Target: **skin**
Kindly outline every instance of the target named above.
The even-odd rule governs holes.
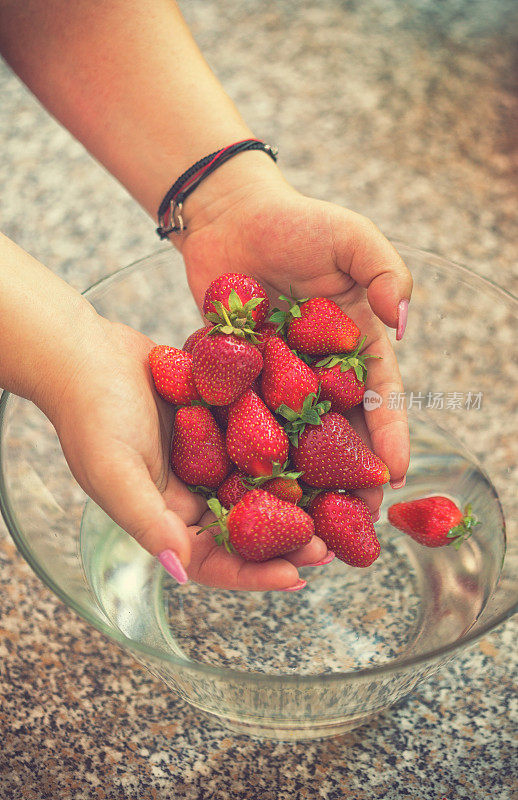
[[[282,589],[298,583],[298,567],[320,561],[328,550],[317,536],[300,551],[260,564],[248,563],[214,545],[212,532],[195,533],[211,519],[204,502],[186,489],[167,467],[172,424],[170,409],[153,390],[146,359],[153,342],[139,332],[100,317],[75,291],[4,237],[0,238],[0,385],[34,401],[53,422],[72,472],[85,491],[153,555],[170,548],[177,553],[190,578],[208,585],[234,589]],[[0,47],[2,54],[48,109],[90,150],[152,216],[173,180],[200,157],[231,142],[254,137],[199,52],[176,6],[167,0],[74,0],[27,0],[23,3],[0,0]],[[367,386],[385,396],[403,390],[395,358],[384,327],[397,327],[399,301],[411,298],[412,278],[396,251],[369,220],[342,207],[302,196],[285,181],[279,169],[264,152],[248,152],[231,159],[202,183],[185,203],[184,214],[189,229],[172,242],[182,252],[191,289],[200,306],[205,288],[216,275],[230,271],[250,273],[264,285],[272,300],[292,289],[297,296],[328,296],[342,306],[367,336],[365,350],[383,358],[369,362]],[[403,411],[386,409],[386,404],[369,413],[354,409],[349,418],[370,446],[388,465],[393,482],[405,476],[409,454],[408,428]],[[381,489],[362,492],[373,511],[380,505]]]

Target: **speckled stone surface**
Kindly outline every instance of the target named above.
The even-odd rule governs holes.
[[[517,292],[516,243],[517,94],[514,1],[450,0],[390,0],[252,3],[235,0],[195,0],[183,6],[192,29],[218,75],[257,134],[281,146],[281,166],[299,189],[367,213],[387,233],[461,262]],[[263,742],[232,734],[184,704],[63,605],[32,574],[0,524],[0,798],[134,800],[253,798],[284,800],[323,798],[447,800],[518,797],[517,618],[466,651],[399,705],[358,730],[332,740],[294,744]],[[0,139],[2,143],[0,228],[77,287],[83,288],[120,266],[148,254],[158,247],[152,224],[122,189],[48,116],[5,66],[0,68]]]

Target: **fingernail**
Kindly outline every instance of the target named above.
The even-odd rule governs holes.
[[[167,549],[158,554],[157,559],[171,576],[180,584],[185,584],[188,580],[188,576],[177,554],[173,550]]]
[[[325,565],[329,563],[334,559],[335,555],[336,554],[332,551],[328,551],[328,552],[327,556],[323,559],[317,562],[310,564],[306,566],[314,567],[322,565]]]
[[[398,308],[397,325],[396,336],[396,340],[401,340],[405,331],[407,323],[409,302],[407,299],[404,299],[399,302]]]
[[[307,581],[300,579],[299,580],[296,584],[293,585],[293,586],[282,589],[279,591],[290,592],[294,592],[302,589],[307,585]]]
[[[377,522],[380,518],[380,513],[379,508],[377,511],[372,514],[372,519],[373,523]]]
[[[406,476],[403,477],[403,478],[397,481],[390,481],[390,486],[391,484],[392,489],[398,489],[404,487],[406,483]]]

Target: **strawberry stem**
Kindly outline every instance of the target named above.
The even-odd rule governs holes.
[[[331,405],[330,401],[319,401],[320,391],[320,387],[318,393],[310,393],[305,399],[301,411],[297,412],[286,405],[282,404],[276,409],[276,413],[285,418],[286,422],[283,423],[284,429],[293,445],[298,448],[298,442],[299,436],[303,431],[307,424],[316,425],[321,425],[321,415],[329,411]]]
[[[276,307],[272,309],[272,313],[270,314],[269,321],[277,326],[277,332],[285,338],[287,328],[291,319],[295,317],[299,318],[301,315],[300,305],[308,300],[309,298],[298,299],[293,296],[293,291],[290,284],[290,296],[279,295],[279,299],[284,301],[290,305],[288,310],[284,311]]]
[[[219,545],[223,545],[228,552],[231,553],[235,552],[229,539],[229,533],[226,521],[229,512],[225,510],[217,498],[213,497],[207,500],[208,507],[215,515],[217,519],[197,531],[197,535],[215,526],[219,526],[220,531],[214,535],[215,542]]]
[[[464,516],[460,523],[449,531],[446,536],[452,540],[447,544],[452,544],[457,551],[464,541],[471,537],[474,527],[480,523],[478,519],[472,513],[472,508],[471,504],[467,504],[464,510]]]
[[[368,353],[360,355],[360,352],[366,340],[366,336],[364,336],[357,346],[354,351],[348,354],[336,354],[327,356],[323,359],[315,364],[316,367],[323,367],[330,369],[340,364],[340,371],[345,372],[352,368],[355,372],[357,379],[364,384],[367,370],[366,359],[370,358],[381,359],[381,356],[373,355]]]

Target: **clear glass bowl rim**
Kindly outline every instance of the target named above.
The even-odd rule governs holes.
[[[32,557],[16,524],[7,493],[3,467],[2,450],[0,446],[0,511],[18,550],[41,581],[68,606],[100,632],[139,659],[149,658],[153,661],[165,662],[207,677],[218,679],[227,678],[256,685],[297,684],[312,685],[316,684],[363,680],[406,671],[418,666],[446,659],[457,651],[474,643],[518,612],[518,600],[471,634],[469,630],[461,639],[430,651],[399,660],[358,670],[341,672],[297,675],[269,674],[213,666],[199,662],[194,662],[134,641],[90,613],[89,609],[75,601],[73,597],[56,585],[50,576]],[[397,239],[390,239],[402,257],[425,257],[429,264],[443,270],[456,270],[471,283],[479,286],[481,291],[490,292],[518,307],[518,298],[495,282],[480,275],[466,267],[425,250],[411,246]],[[146,265],[153,257],[169,251],[167,246],[100,279],[82,293],[87,297],[101,286],[105,287]],[[4,390],[0,396],[0,443],[2,438],[6,406],[11,393]]]

